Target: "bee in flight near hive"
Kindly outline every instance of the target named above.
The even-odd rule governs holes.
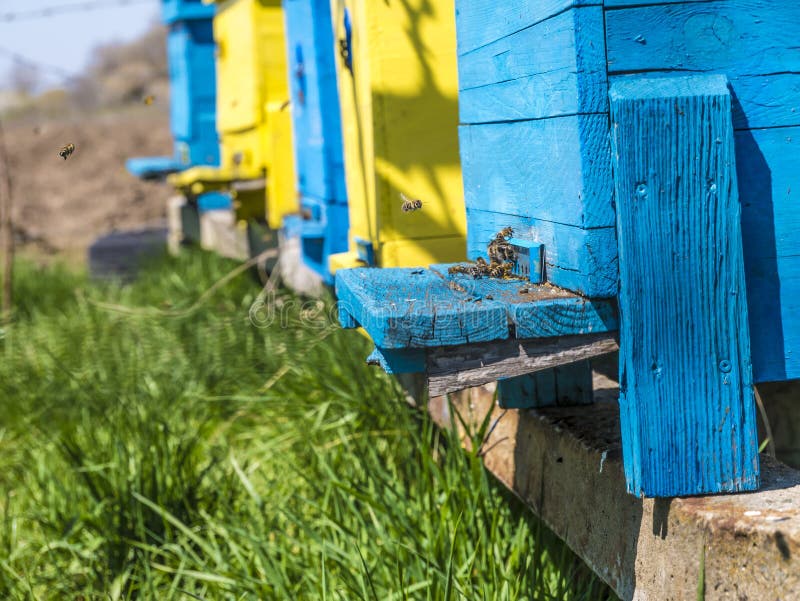
[[[151,94],[146,96],[145,96],[143,100],[143,103],[148,106],[153,104],[155,100],[155,96]]]
[[[75,144],[70,143],[60,148],[58,155],[65,160],[71,155],[72,155],[75,150]]]
[[[422,201],[418,199],[413,200],[408,198],[401,191],[400,196],[402,200],[401,210],[404,212],[412,212],[418,210],[422,208]]]

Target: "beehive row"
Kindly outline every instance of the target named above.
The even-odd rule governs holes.
[[[217,60],[188,68],[194,51],[170,51],[176,148],[191,147],[165,167],[186,199],[186,215],[228,196],[236,219],[268,241],[278,228],[298,235],[305,263],[337,289],[343,326],[364,328],[377,344],[374,360],[393,372],[426,372],[433,391],[448,391],[464,383],[500,380],[501,400],[509,407],[591,401],[590,357],[609,350],[619,329],[622,433],[629,489],[636,494],[661,495],[753,489],[759,481],[751,383],[800,377],[800,324],[796,307],[800,245],[791,234],[800,212],[790,195],[800,188],[797,169],[800,92],[800,52],[790,33],[800,10],[792,1],[740,0],[408,0],[402,3],[361,0],[248,0],[223,0],[208,8],[196,1],[164,0],[164,15],[178,48],[178,31],[199,31],[212,19]],[[211,122],[201,101],[215,72],[219,161],[203,150]],[[497,259],[497,247],[508,248],[508,265]],[[483,263],[452,265],[467,258]],[[185,43],[201,45],[199,34]]]

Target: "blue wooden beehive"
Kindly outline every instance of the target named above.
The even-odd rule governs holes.
[[[331,254],[345,252],[348,247],[348,213],[336,68],[336,58],[330,0],[284,0],[288,49],[296,171],[303,219],[299,229],[303,261],[328,283],[334,282],[328,267],[328,258]]]
[[[577,294],[602,315],[602,299],[619,296],[621,419],[628,488],[632,493],[659,496],[754,489],[759,475],[752,383],[800,378],[800,326],[797,309],[800,239],[792,235],[800,210],[791,195],[800,185],[800,53],[791,24],[800,20],[800,5],[789,1],[709,0],[607,0],[603,3],[571,0],[457,0],[462,163],[468,219],[469,257],[485,256],[488,241],[502,228],[514,227],[514,236],[543,247],[545,281]],[[372,275],[357,270],[336,280],[347,305],[342,315],[345,325],[363,325],[377,341],[397,347],[376,357],[391,368],[394,354],[431,373],[431,350],[420,359],[420,348],[453,343],[438,336],[440,314],[459,331],[487,336],[490,311],[456,303],[432,280],[415,293],[408,273]],[[550,313],[517,311],[520,304],[502,297],[496,320],[519,329],[559,330],[578,321],[560,309]],[[617,325],[608,319],[594,322],[594,332]],[[466,294],[473,299],[486,285],[479,280]],[[439,308],[425,300],[434,289]],[[426,323],[420,313],[436,318]]]
[[[214,62],[215,47],[212,30],[214,7],[202,4],[201,0],[162,0],[162,20],[168,26],[167,41],[167,54],[170,82],[170,120],[174,143],[174,152],[172,157],[140,157],[129,159],[125,165],[132,174],[145,179],[162,177],[167,174],[197,165],[217,165],[219,161],[219,144],[216,129],[216,82]]]

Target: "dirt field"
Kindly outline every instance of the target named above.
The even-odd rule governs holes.
[[[85,250],[97,236],[109,231],[158,222],[164,218],[166,201],[172,190],[164,184],[141,182],[125,171],[125,161],[128,157],[172,154],[172,145],[168,117],[164,108],[143,107],[129,112],[78,118],[67,121],[25,121],[5,124],[6,141],[11,157],[15,227],[22,252],[59,256],[77,260],[85,256]],[[68,142],[76,145],[75,153],[65,161],[58,156],[59,149]]]

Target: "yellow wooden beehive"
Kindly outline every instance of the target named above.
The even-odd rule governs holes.
[[[295,181],[284,18],[280,0],[216,0],[217,10],[213,20],[214,35],[217,46],[217,129],[220,136],[220,168],[199,167],[187,170],[170,178],[172,184],[196,193],[212,190],[232,189],[238,216],[243,219],[266,217],[269,226],[274,229],[280,228],[284,215],[299,212]]]
[[[332,12],[341,55],[338,68],[350,226],[350,252],[330,256],[331,271],[370,263],[382,267],[427,265],[432,263],[464,260],[466,252],[466,222],[458,146],[458,97],[454,0],[408,0],[404,2],[385,2],[381,0],[332,0]],[[401,193],[410,199],[422,200],[422,209],[404,213]]]

